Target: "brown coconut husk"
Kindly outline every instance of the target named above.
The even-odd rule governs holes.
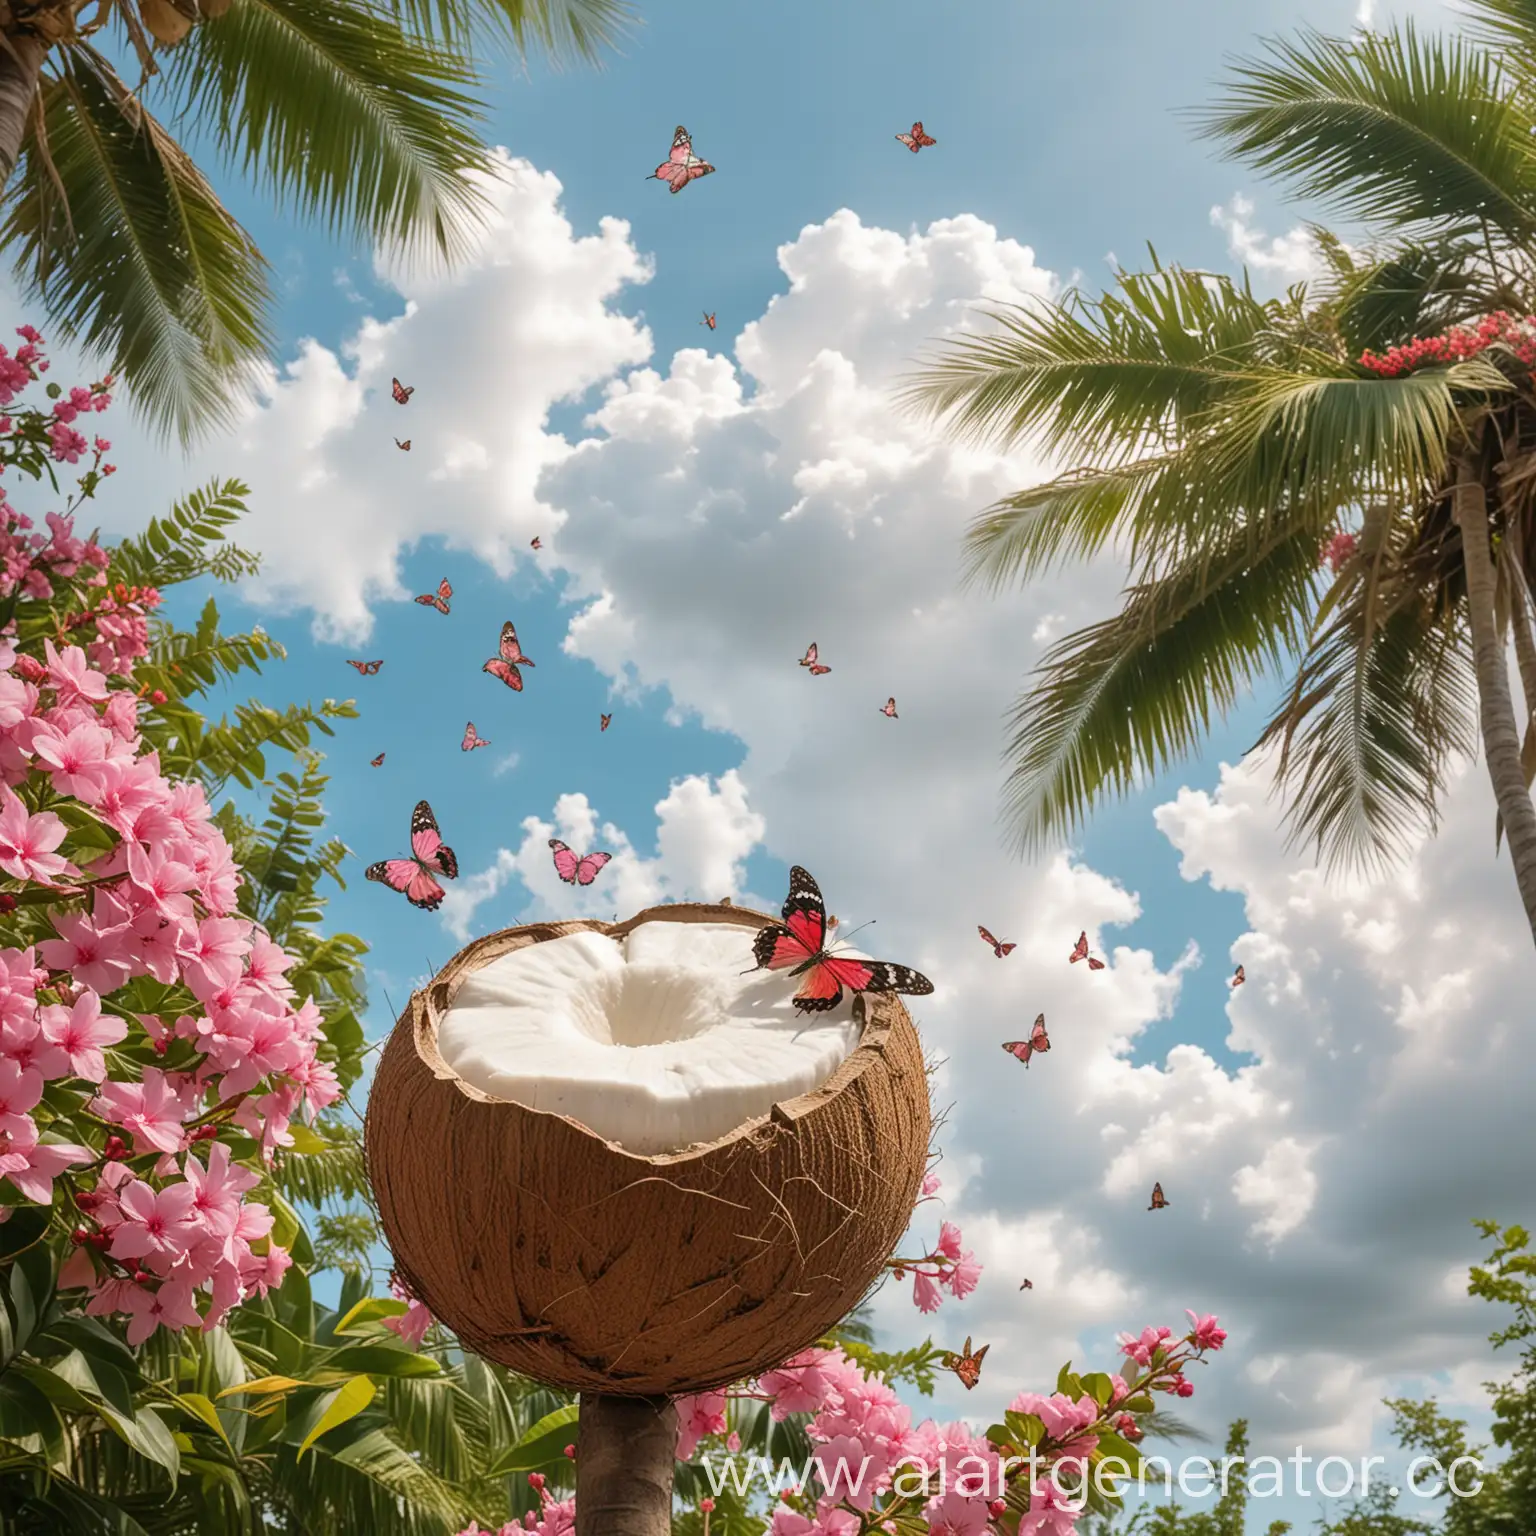
[[[168,47],[177,45],[190,31],[198,15],[194,0],[139,0],[139,12],[144,25],[159,44]]]
[[[491,1098],[454,1076],[436,1049],[438,1025],[465,976],[508,951],[585,929],[622,937],[644,921],[729,922],[757,928],[776,920],[732,905],[675,904],[647,909],[623,924],[583,921],[536,924],[492,934],[467,946],[407,1005],[382,1054],[366,1114],[367,1169],[400,1278],[472,1350],[555,1388],[639,1397],[709,1390],[760,1373],[815,1342],[857,1303],[880,1273],[908,1223],[919,1192],[929,1146],[930,1108],[921,1044],[907,1011],[895,995],[863,994],[854,1003],[864,1029],[857,1047],[821,1088],[780,1104],[719,1140],[674,1153],[642,1157],[604,1140],[569,1118]]]

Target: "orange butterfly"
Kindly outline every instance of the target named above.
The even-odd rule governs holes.
[[[370,761],[370,766],[375,767],[381,766],[385,759],[385,753],[380,753]]]
[[[819,653],[817,643],[813,642],[808,646],[806,653],[800,660],[799,665],[809,668],[812,676],[823,675],[831,671],[830,667],[819,663]]]
[[[885,705],[880,708],[879,712],[888,717],[893,718],[899,718],[896,710],[894,697],[892,695],[887,701]]]
[[[406,439],[403,442],[397,438],[394,439],[396,447],[404,451],[411,451],[412,439]]]
[[[450,610],[448,600],[452,597],[453,589],[447,578],[443,578],[440,582],[436,594],[425,594],[417,596],[414,601],[419,604],[434,607],[443,614],[449,614]]]
[[[600,714],[600,731],[606,731],[609,727],[612,718],[612,714]]]
[[[1032,1055],[1046,1053],[1052,1048],[1045,1026],[1045,1017],[1043,1012],[1037,1016],[1029,1041],[1004,1042],[1002,1047],[1028,1067]]]
[[[1147,1207],[1148,1211],[1169,1208],[1169,1204],[1164,1196],[1160,1182],[1156,1182],[1153,1188],[1151,1198],[1151,1204]]]
[[[1087,960],[1090,970],[1097,970],[1105,968],[1105,962],[1090,956],[1086,932],[1085,930],[1080,936],[1069,958],[1072,963],[1081,960]]]
[[[704,312],[704,320],[700,322],[706,325],[710,330],[716,330],[716,320],[715,313],[709,312]]]
[[[365,661],[348,659],[347,664],[355,668],[361,675],[370,676],[376,674],[383,665],[383,660]]]
[[[1000,941],[984,926],[978,925],[977,931],[982,939],[993,947],[997,958],[1004,958],[1017,947],[1015,943],[1004,943]]]
[[[415,391],[415,386],[403,387],[397,377],[392,379],[392,394],[395,401],[402,405],[407,404],[411,396]]]
[[[912,126],[911,134],[899,134],[895,136],[897,140],[907,146],[911,152],[916,153],[923,147],[931,146],[936,144],[936,140],[925,133],[923,123],[917,120]]]
[[[1246,979],[1244,968],[1240,963],[1237,967],[1234,975],[1230,983],[1231,987],[1235,988],[1244,984]]]
[[[535,550],[538,550],[542,548],[541,537],[535,536],[530,542],[530,547]]]
[[[941,1363],[956,1374],[969,1391],[978,1384],[982,1361],[991,1346],[987,1344],[973,1354],[971,1337],[967,1336],[962,1353],[946,1352]]]

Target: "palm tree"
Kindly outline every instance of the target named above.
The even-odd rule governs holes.
[[[1005,806],[1020,849],[1043,846],[1081,822],[1094,801],[1193,750],[1212,721],[1274,666],[1299,657],[1289,691],[1259,740],[1277,743],[1293,841],[1312,842],[1328,864],[1381,865],[1399,854],[1410,831],[1435,821],[1449,762],[1482,742],[1522,900],[1536,940],[1536,813],[1528,790],[1536,764],[1536,643],[1530,623],[1536,580],[1536,394],[1528,329],[1501,314],[1536,310],[1536,2],[1467,0],[1483,41],[1422,39],[1411,27],[1344,40],[1308,33],[1240,63],[1222,101],[1200,116],[1204,134],[1365,228],[1366,252],[1315,228],[1327,275],[1269,302],[1228,277],[1162,266],[1117,276],[1117,293],[1000,311],[996,333],[961,338],[909,380],[905,401],[974,437],[1035,441],[1071,469],[985,509],[968,530],[969,578],[999,586],[1114,544],[1128,553],[1132,569],[1121,612],[1054,645],[1013,715]],[[1513,632],[1525,704],[1517,719],[1504,651]],[[1448,339],[1380,359],[1415,337]],[[1319,550],[1342,529],[1351,539],[1332,544],[1326,573]]]
[[[253,241],[228,210],[193,155],[164,124],[174,119],[230,171],[254,177],[279,207],[375,245],[457,255],[484,194],[468,174],[491,163],[473,127],[482,114],[472,56],[483,42],[591,59],[618,35],[629,13],[622,0],[192,0],[13,0],[0,7],[0,182],[6,196],[0,241],[15,247],[18,284],[44,307],[53,326],[111,360],[151,422],[187,443],[199,428],[227,419],[251,362],[269,348],[267,263]]]

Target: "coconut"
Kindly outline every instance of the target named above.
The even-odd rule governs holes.
[[[197,15],[196,8],[187,0],[139,0],[139,11],[145,26],[159,44],[169,47],[180,42],[191,29]]]
[[[365,1125],[369,1175],[401,1281],[470,1348],[550,1386],[592,1394],[655,1399],[720,1387],[770,1368],[824,1335],[876,1280],[910,1219],[926,1162],[931,1121],[921,1045],[907,1012],[895,995],[861,994],[827,1015],[796,1015],[791,1002],[799,978],[754,969],[751,938],[771,918],[739,907],[680,904],[647,909],[625,923],[562,922],[511,929],[471,943],[411,1000],[382,1052]]]

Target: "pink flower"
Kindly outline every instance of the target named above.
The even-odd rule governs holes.
[[[136,1152],[151,1150],[174,1153],[180,1149],[186,1112],[178,1094],[171,1089],[163,1072],[154,1068],[144,1068],[142,1084],[106,1082],[92,1105],[92,1111],[110,1123],[117,1124],[132,1133]]]
[[[96,1154],[89,1148],[63,1142],[37,1143],[23,1150],[13,1148],[0,1156],[0,1175],[8,1177],[25,1198],[39,1204],[51,1204],[53,1180],[68,1167],[93,1161]]]
[[[1227,1333],[1219,1325],[1217,1317],[1213,1315],[1200,1316],[1186,1308],[1186,1313],[1192,1324],[1192,1330],[1189,1338],[1198,1350],[1220,1351],[1226,1341]]]
[[[121,1306],[112,1310],[125,1310],[132,1315],[125,1334],[129,1344],[135,1347],[147,1340],[160,1326],[174,1331],[201,1323],[195,1302],[193,1286],[189,1281],[177,1279],[164,1282],[152,1291],[146,1287],[133,1286],[122,1298]]]
[[[936,1248],[936,1252],[952,1260],[959,1260],[962,1240],[960,1231],[954,1223],[946,1221],[941,1224],[940,1234]]]
[[[51,724],[40,721],[32,731],[31,749],[35,757],[50,768],[53,787],[58,793],[87,800],[100,792],[102,781],[101,768],[114,741],[111,733],[94,722],[79,722],[66,733]]]
[[[70,1007],[49,1004],[40,1011],[42,1035],[67,1055],[73,1075],[99,1084],[106,1075],[103,1048],[120,1042],[127,1036],[127,1026],[121,1019],[101,1012],[100,999],[96,992],[86,989]]]
[[[921,1196],[925,1198],[934,1196],[941,1186],[939,1177],[934,1172],[927,1172],[924,1177],[921,1188]]]
[[[50,811],[29,815],[24,804],[8,787],[0,786],[0,868],[15,878],[51,885],[55,876],[79,874],[68,861],[54,852],[66,836],[65,824]]]
[[[117,1259],[147,1258],[153,1263],[163,1264],[165,1271],[188,1250],[197,1233],[197,1221],[193,1211],[194,1191],[191,1185],[181,1181],[157,1191],[142,1180],[133,1180],[122,1187],[117,1197],[122,1219],[113,1230],[109,1251]]]
[[[107,680],[102,674],[90,670],[85,652],[77,646],[67,646],[62,653],[55,650],[52,640],[45,640],[46,673],[49,684],[55,689],[57,702],[62,707],[81,699],[97,703],[107,698]]]
[[[679,1426],[676,1456],[678,1460],[686,1461],[691,1457],[700,1439],[708,1435],[725,1433],[727,1429],[725,1414],[726,1398],[724,1392],[708,1392],[680,1397],[675,1400]]]
[[[771,1416],[776,1423],[791,1415],[819,1410],[833,1389],[837,1371],[844,1358],[839,1351],[814,1348],[799,1352],[782,1365],[764,1373],[759,1379],[759,1388],[771,1398]]]
[[[185,1164],[186,1181],[193,1192],[191,1208],[206,1230],[226,1238],[234,1235],[240,1223],[243,1195],[260,1183],[260,1174],[230,1163],[229,1149],[217,1140],[209,1146],[207,1169],[195,1157],[188,1155]]]
[[[104,928],[98,926],[103,910],[102,894],[99,890],[93,916],[59,910],[51,914],[53,925],[60,937],[42,941],[38,946],[43,961],[50,969],[68,973],[73,980],[103,994],[113,992],[130,978],[129,929],[124,922],[114,921]]]
[[[942,1301],[942,1295],[938,1286],[928,1274],[919,1271],[914,1273],[913,1300],[919,1311],[925,1314],[938,1310]]]
[[[931,1536],[980,1536],[989,1523],[989,1513],[986,1499],[965,1498],[950,1489],[939,1499],[929,1505],[926,1511]]]
[[[29,1113],[41,1100],[44,1083],[41,1073],[31,1068],[23,1068],[11,1059],[0,1059],[0,1135],[29,1146],[37,1142],[36,1130]]]
[[[419,1349],[433,1319],[429,1309],[421,1302],[413,1298],[408,1298],[406,1313],[383,1319],[384,1326],[394,1332],[412,1349]]]
[[[940,1284],[946,1286],[957,1299],[962,1299],[976,1288],[982,1268],[971,1251],[964,1251],[940,1279]]]
[[[1047,1435],[1063,1453],[1081,1456],[1090,1455],[1097,1444],[1097,1436],[1080,1433],[1097,1420],[1100,1410],[1094,1399],[1085,1394],[1075,1403],[1063,1394],[1054,1394],[1048,1397],[1026,1392],[1018,1395],[1009,1406],[1010,1411],[1034,1416],[1044,1424]]]
[[[146,907],[151,907],[162,917],[172,921],[189,921],[193,915],[191,905],[184,894],[197,884],[194,870],[186,864],[179,862],[161,845],[146,850],[136,840],[128,843],[127,860],[130,879],[137,891],[147,898]]]

